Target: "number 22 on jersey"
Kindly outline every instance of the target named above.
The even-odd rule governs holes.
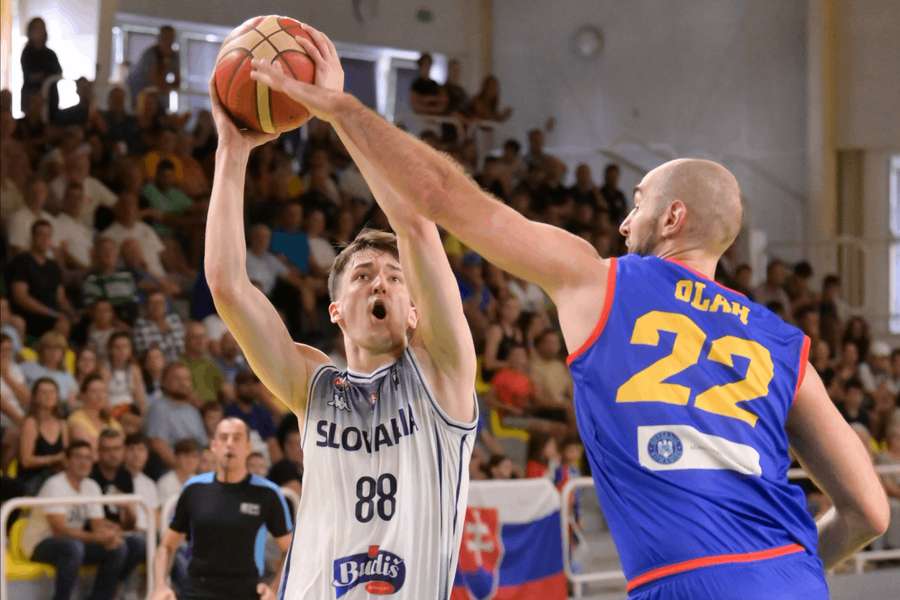
[[[651,311],[636,319],[630,344],[659,346],[659,331],[672,332],[675,336],[670,354],[658,360],[632,376],[617,389],[616,402],[660,402],[687,406],[692,391],[690,387],[664,381],[698,363],[707,335],[694,321],[684,314],[660,311]],[[767,348],[755,341],[729,335],[712,340],[706,359],[734,368],[734,356],[741,356],[749,360],[745,378],[738,381],[713,386],[697,394],[693,406],[698,409],[719,415],[740,420],[753,427],[758,419],[757,414],[736,405],[741,402],[766,396],[774,373],[773,361]]]

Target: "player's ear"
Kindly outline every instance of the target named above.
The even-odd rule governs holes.
[[[340,317],[340,303],[336,301],[329,304],[328,309],[330,317],[330,321],[335,324],[337,324]]]
[[[418,321],[418,317],[417,308],[411,304],[407,320],[407,328],[414,331],[416,329]]]
[[[664,219],[663,224],[662,237],[673,237],[682,231],[686,225],[687,211],[687,206],[681,199],[674,199],[664,211]]]

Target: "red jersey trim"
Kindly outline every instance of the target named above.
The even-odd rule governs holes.
[[[797,395],[800,387],[805,378],[808,361],[808,357],[810,349],[811,341],[808,336],[804,336],[804,340],[801,349],[800,354],[797,380],[792,401],[796,400]]]
[[[673,263],[687,270],[697,276],[707,281],[709,281],[725,289],[741,296],[746,297],[743,293],[728,287],[702,273],[680,261],[672,258],[664,258],[663,260]]]
[[[601,334],[604,328],[610,313],[615,293],[617,266],[617,258],[613,256],[610,260],[609,269],[607,278],[606,293],[602,310],[599,318],[590,336],[578,349],[568,356],[566,361],[567,365],[571,365],[577,358],[583,354],[594,344]]]
[[[798,544],[788,544],[788,545],[750,553],[714,555],[685,561],[657,568],[636,577],[629,581],[627,585],[627,591],[629,592],[638,587],[663,577],[682,573],[699,568],[724,564],[751,562],[779,557],[804,551],[804,547]]]

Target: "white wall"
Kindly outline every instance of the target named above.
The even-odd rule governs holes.
[[[755,2],[751,0],[680,0],[674,3],[657,0],[571,0],[561,3],[520,0],[494,0],[494,70],[501,75],[504,98],[516,108],[508,132],[521,132],[554,115],[559,123],[547,144],[583,148],[614,147],[650,168],[662,160],[621,141],[627,135],[667,149],[672,155],[705,156],[723,161],[734,170],[748,199],[749,223],[766,231],[771,241],[784,244],[783,255],[799,255],[806,188],[805,137],[806,93],[805,2]],[[606,46],[594,61],[579,60],[571,49],[570,35],[582,24],[594,24],[604,32]]]
[[[314,2],[298,2],[294,0],[256,0],[249,2],[234,0],[119,0],[118,11],[166,19],[198,22],[232,27],[255,15],[278,14],[290,16],[309,23],[328,34],[332,38],[343,42],[419,50],[430,50],[461,59],[470,76],[481,71],[477,64],[480,59],[481,35],[480,0],[461,0],[433,2],[418,0],[360,0],[364,21],[357,20],[353,8],[355,3],[348,0],[330,0]],[[433,19],[430,23],[422,23],[416,17],[417,10],[425,6],[432,11]]]

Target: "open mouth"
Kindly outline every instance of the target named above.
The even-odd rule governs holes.
[[[376,300],[372,308],[372,314],[376,319],[380,320],[384,320],[387,315],[387,309],[382,300]]]

